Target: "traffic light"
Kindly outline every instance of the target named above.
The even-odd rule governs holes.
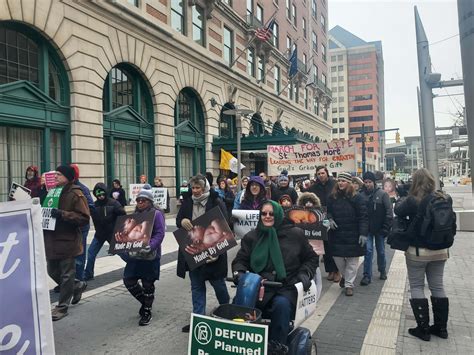
[[[396,133],[396,138],[395,136],[396,143],[400,143],[400,135],[398,131]]]

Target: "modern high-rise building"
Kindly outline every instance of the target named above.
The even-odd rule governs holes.
[[[255,112],[242,121],[242,159],[246,167],[244,174],[254,174],[266,168],[266,145],[293,144],[331,139],[327,110],[332,96],[327,86],[327,0],[116,0],[112,1],[40,0],[22,1],[0,0],[0,201],[5,201],[11,182],[23,183],[27,166],[36,164],[43,173],[63,163],[77,163],[81,170],[81,180],[92,188],[96,182],[120,179],[125,190],[144,173],[150,181],[160,175],[173,200],[182,181],[197,173],[209,171],[219,175],[220,148],[236,154],[236,118],[223,113],[237,105]],[[297,68],[292,83],[288,81],[289,57],[295,47],[298,54]],[[272,30],[269,36],[265,28],[270,22]]]
[[[384,67],[382,45],[381,41],[366,42],[338,25],[329,31],[329,81],[333,96],[333,100],[330,115],[330,120],[333,126],[332,131],[332,139],[347,139],[351,133],[360,132],[364,125],[364,131],[368,132],[365,143],[368,160],[372,169],[380,169],[383,161],[384,141],[384,135],[376,133],[370,134],[370,131],[385,129],[384,92]],[[360,135],[355,135],[359,150],[362,145]]]

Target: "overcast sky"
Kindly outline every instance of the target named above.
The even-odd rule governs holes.
[[[329,28],[339,25],[366,41],[381,40],[383,45],[385,84],[385,106],[386,128],[398,127],[402,137],[406,136],[419,135],[419,124],[416,91],[418,80],[417,57],[414,18],[414,6],[417,6],[430,46],[430,53],[434,72],[442,73],[442,80],[462,79],[462,69],[460,52],[457,7],[455,0],[428,0],[420,1],[398,0],[329,0]],[[453,96],[452,94],[463,92],[462,86],[458,88],[435,89],[434,94],[445,95],[449,92],[452,96],[435,98],[434,103],[436,126],[452,126],[455,113],[462,110],[464,99],[463,95]],[[394,143],[395,133],[386,133],[387,143]],[[439,43],[434,43],[452,36],[456,36]]]

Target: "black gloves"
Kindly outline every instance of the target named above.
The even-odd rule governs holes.
[[[305,292],[308,291],[311,286],[311,281],[312,281],[307,273],[300,273],[298,276],[298,280],[302,282],[303,288]]]
[[[58,219],[61,219],[62,215],[62,210],[56,208],[52,208],[54,209],[51,209],[51,217]]]
[[[238,285],[241,275],[245,274],[244,273],[243,271],[234,271],[233,274],[233,281],[236,286]]]

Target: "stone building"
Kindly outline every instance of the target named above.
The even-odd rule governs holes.
[[[111,182],[113,178],[119,178],[126,189],[144,173],[152,183],[154,176],[160,176],[174,198],[181,181],[199,172],[210,171],[217,175],[219,167],[219,151],[222,146],[235,153],[235,117],[223,115],[222,110],[236,106],[250,109],[256,113],[242,120],[243,163],[248,167],[246,173],[254,173],[266,166],[263,158],[258,161],[258,152],[264,152],[265,145],[330,139],[331,126],[326,118],[331,95],[326,85],[327,9],[326,0],[287,1],[267,0],[232,1],[216,0],[117,0],[113,1],[35,0],[28,1],[0,0],[0,200],[4,201],[11,181],[23,183],[26,166],[33,164],[39,166],[41,171],[53,170],[60,163],[73,162],[79,165],[83,182],[90,186],[99,181]],[[276,20],[273,26],[273,36],[267,40],[255,39],[256,30],[269,23],[274,14]],[[289,55],[295,47],[298,53],[298,71],[290,84],[288,80]]]

